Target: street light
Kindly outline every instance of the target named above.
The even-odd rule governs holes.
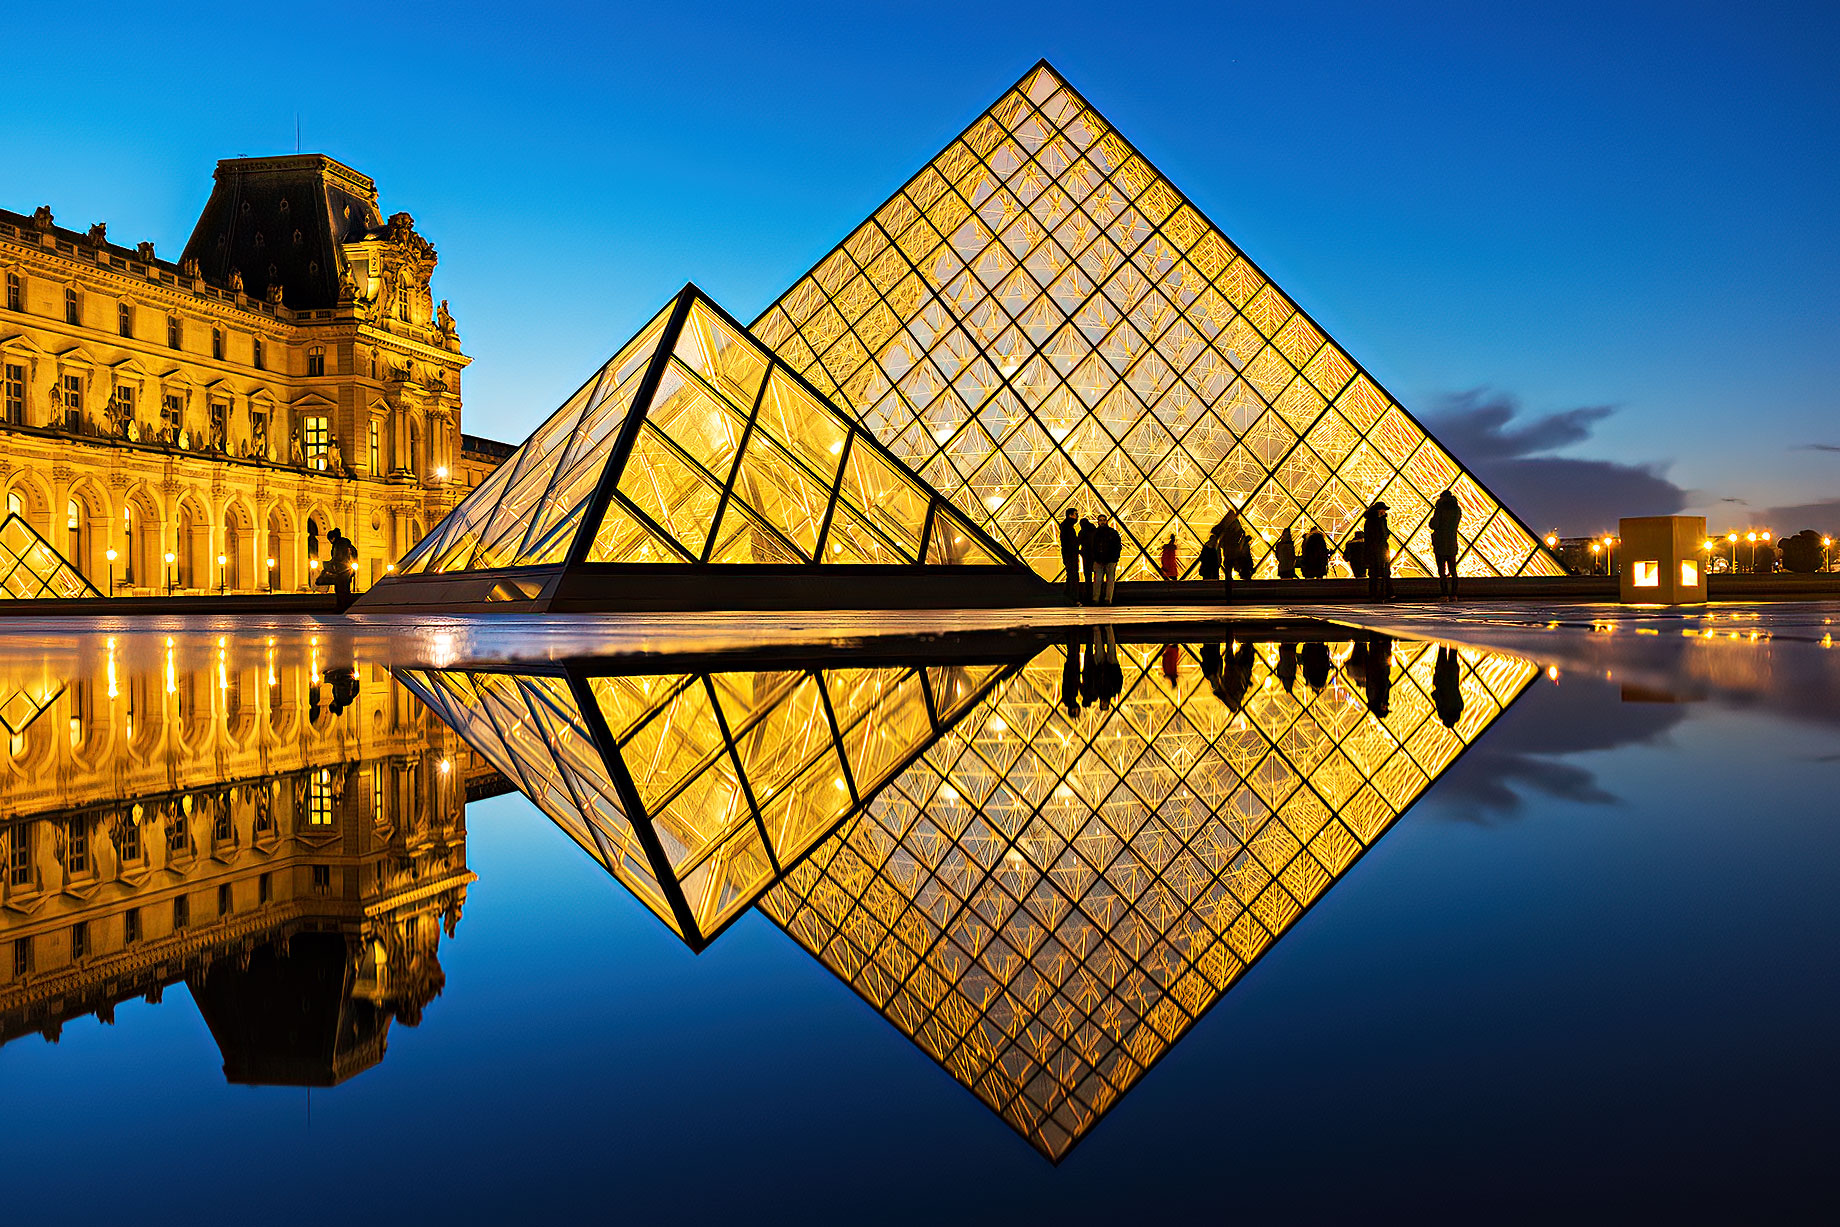
[[[1604,545],[1606,557],[1606,574],[1615,574],[1614,537],[1607,535],[1604,539]]]
[[[226,575],[225,571],[227,559],[226,555],[220,553],[216,558],[217,565],[219,569],[219,587],[220,595],[223,595],[226,585]]]
[[[1746,533],[1746,539],[1749,545],[1748,565],[1747,570],[1753,574],[1755,570],[1755,544],[1758,538],[1755,530]]]
[[[268,590],[271,594],[274,590],[274,585],[276,561],[274,557],[266,557],[265,561],[267,576]]]
[[[1601,547],[1594,539],[1590,544],[1590,549],[1593,556],[1592,561],[1592,574],[1596,574],[1597,564],[1597,556],[1600,551]]]
[[[1831,570],[1831,561],[1830,552],[1832,544],[1832,536],[1822,536],[1823,556],[1823,571]]]
[[[164,553],[164,558],[168,571],[168,585],[169,595],[173,592],[176,586],[176,582],[173,564],[176,559],[176,554],[170,550]]]
[[[1736,544],[1739,538],[1737,533],[1734,531],[1727,534],[1727,539],[1729,546],[1728,572],[1736,573]]]
[[[110,548],[105,551],[105,557],[109,565],[109,591],[111,598],[115,593],[115,587],[114,564],[118,557],[117,550]]]

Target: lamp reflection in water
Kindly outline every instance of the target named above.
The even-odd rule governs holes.
[[[1057,644],[1014,638],[994,656],[881,661],[752,659],[643,675],[580,662],[527,670],[413,671],[398,675],[685,941],[699,948],[755,905],[1051,1160],[1060,1160],[1538,674],[1523,659],[1319,628],[1285,634],[1246,625],[1181,629],[1176,644],[1124,641],[1098,630]]]
[[[433,716],[401,695],[381,669],[333,681],[347,702],[316,708],[306,700],[315,683],[298,644],[247,652],[225,642],[170,641],[151,655],[122,655],[111,637],[90,670],[58,662],[0,661],[0,719],[8,732],[0,788],[0,1044],[34,1032],[56,1041],[65,1022],[90,1014],[112,1022],[117,1004],[142,997],[155,1001],[182,979],[222,1050],[224,1076],[232,1082],[324,1086],[349,1078],[381,1060],[392,1021],[414,1026],[444,984],[437,946],[457,925],[473,875],[466,867],[465,799],[510,788]],[[440,764],[465,773],[467,788],[455,788]]]

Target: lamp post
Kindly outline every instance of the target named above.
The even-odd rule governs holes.
[[[227,559],[226,555],[220,553],[216,557],[216,561],[219,571],[219,588],[220,596],[223,595],[226,587],[226,565]]]
[[[168,573],[168,591],[171,596],[176,586],[176,582],[173,564],[176,560],[176,554],[170,550],[164,553],[164,559]]]
[[[109,593],[111,597],[115,595],[115,581],[114,564],[118,557],[118,553],[114,548],[110,548],[105,551],[105,557],[108,563],[109,581]]]
[[[1606,561],[1606,573],[1610,575],[1616,575],[1615,538],[1610,535],[1606,535],[1604,542]]]
[[[1747,571],[1753,573],[1755,568],[1755,544],[1757,540],[1757,534],[1754,530],[1746,533],[1746,540],[1749,545],[1747,564]]]
[[[265,562],[268,591],[272,594],[274,590],[274,581],[276,561],[274,557],[266,557]]]
[[[1595,575],[1597,571],[1597,557],[1600,551],[1601,547],[1599,543],[1594,540],[1590,543],[1590,550],[1592,554],[1592,574]]]
[[[1827,571],[1831,570],[1831,557],[1830,553],[1832,544],[1832,536],[1822,536],[1823,558],[1823,571]]]
[[[1727,540],[1729,548],[1728,573],[1736,573],[1736,544],[1738,540],[1738,534],[1734,531],[1727,534]]]
[[[1770,531],[1765,530],[1760,533],[1761,540],[1767,545],[1771,542],[1772,538]],[[1770,572],[1773,573],[1775,568],[1775,562],[1774,557],[1772,554]]]

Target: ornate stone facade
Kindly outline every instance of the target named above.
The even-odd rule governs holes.
[[[0,470],[0,495],[104,592],[292,591],[307,588],[332,527],[350,535],[358,547],[361,585],[380,577],[510,450],[461,436],[460,376],[467,363],[451,314],[432,300],[430,282],[438,255],[405,212],[383,219],[372,180],[322,155],[222,160],[212,195],[179,262],[158,259],[150,242],[131,248],[111,244],[100,222],[82,231],[57,226],[47,205],[29,216],[0,210],[0,436],[9,465]]]

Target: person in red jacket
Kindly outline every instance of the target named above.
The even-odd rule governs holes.
[[[1179,574],[1176,538],[1173,532],[1162,547],[1160,558],[1160,571],[1163,577],[1168,580],[1176,580]]]

